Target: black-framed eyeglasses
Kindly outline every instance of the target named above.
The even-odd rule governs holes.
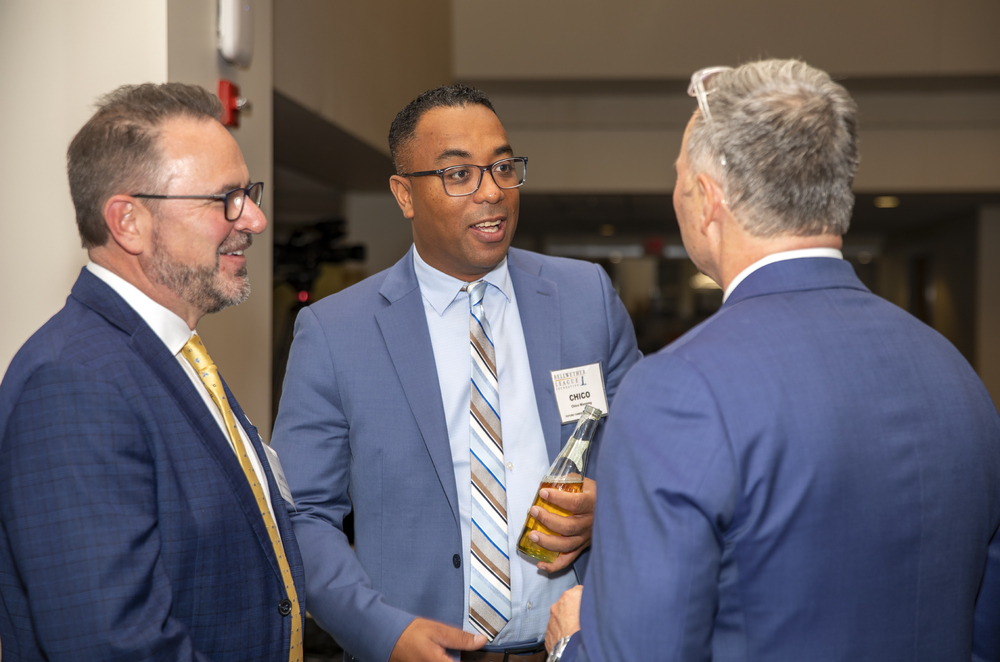
[[[263,196],[263,182],[256,183],[250,183],[247,187],[234,189],[224,193],[200,195],[162,195],[135,193],[131,197],[155,199],[195,199],[220,200],[224,202],[225,218],[232,222],[238,220],[242,214],[247,197],[259,207]]]
[[[431,176],[436,175],[441,177],[446,194],[452,197],[459,197],[474,194],[481,185],[484,172],[489,171],[497,187],[501,189],[511,189],[519,187],[525,182],[528,157],[511,157],[499,160],[487,166],[463,164],[436,170],[415,172],[399,175],[405,177]]]

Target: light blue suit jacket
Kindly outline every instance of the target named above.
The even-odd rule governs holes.
[[[445,415],[420,291],[409,253],[393,267],[303,310],[298,317],[273,438],[296,502],[293,524],[305,562],[310,613],[346,650],[364,662],[386,661],[399,636],[416,615],[462,627],[465,622],[461,539],[457,490]],[[543,256],[511,248],[507,260],[521,318],[548,455],[553,460],[574,426],[560,424],[549,371],[598,362],[602,363],[609,399],[613,398],[623,375],[639,358],[633,327],[603,268],[591,263]],[[356,549],[348,547],[341,520],[354,506]]]
[[[600,482],[592,557],[583,594],[581,634],[575,637],[564,659],[744,662],[970,660],[976,619],[976,645],[983,659],[996,659],[1000,576],[1000,420],[986,390],[963,357],[936,332],[865,289],[846,261],[818,257],[777,262],[750,274],[714,316],[665,349],[639,363],[624,380],[610,418],[597,471]]]

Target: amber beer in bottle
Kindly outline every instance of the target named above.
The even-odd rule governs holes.
[[[587,404],[573,433],[541,481],[539,489],[552,489],[568,492],[581,492],[589,451],[602,411]],[[549,550],[538,545],[528,538],[530,531],[537,531],[550,535],[559,535],[543,525],[530,515],[530,508],[518,542],[518,551],[534,559],[552,564],[561,552]],[[562,516],[568,516],[570,513],[542,499],[537,492],[533,505]]]

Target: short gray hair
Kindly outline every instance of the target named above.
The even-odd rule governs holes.
[[[797,60],[763,60],[720,72],[705,80],[711,120],[707,122],[700,112],[695,115],[688,138],[688,159],[696,171],[712,175],[722,186],[727,204],[746,230],[755,236],[845,234],[849,226],[854,199],[851,188],[859,159],[857,143],[857,106],[844,87],[833,81],[828,74]]]

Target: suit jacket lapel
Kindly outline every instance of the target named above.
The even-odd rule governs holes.
[[[152,330],[143,323],[132,337],[130,346],[151,368],[174,398],[183,414],[195,429],[201,442],[215,461],[232,490],[273,570],[280,580],[281,575],[266,526],[249,482],[229,442],[190,379]],[[241,411],[242,425],[248,425]],[[233,399],[226,389],[231,403]]]
[[[434,356],[421,294],[412,263],[412,255],[410,251],[390,270],[379,292],[389,305],[375,314],[383,339],[410,408],[453,512],[456,523],[460,522],[454,467],[446,420]]]
[[[223,379],[223,385],[235,417],[246,433],[261,464],[267,480],[274,518],[282,540],[285,556],[289,564],[298,595],[304,597],[304,570],[302,566],[300,552],[292,532],[291,521],[276,482],[273,470],[263,448],[263,443],[257,428],[253,426]],[[256,520],[261,522],[260,532],[255,526],[259,541],[266,551],[273,549],[258,509]],[[268,553],[269,563],[278,578],[283,580],[277,559],[273,553]],[[256,500],[250,492],[256,508]],[[243,483],[249,485],[244,477]]]
[[[100,279],[84,269],[73,290],[73,296],[102,316],[111,323],[130,335],[129,348],[145,362],[171,395],[182,413],[195,430],[199,439],[213,458],[233,490],[235,496],[279,578],[280,573],[270,540],[250,485],[228,441],[190,379],[157,335],[128,304]]]
[[[557,283],[540,277],[541,263],[516,249],[510,249],[508,256],[508,268],[514,288],[532,375],[532,381],[547,449],[552,461],[559,452],[562,446],[560,417],[554,395],[550,373],[563,367],[561,353],[560,302]]]

